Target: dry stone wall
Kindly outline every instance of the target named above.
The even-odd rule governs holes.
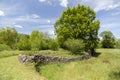
[[[19,62],[22,63],[26,64],[28,62],[33,62],[41,64],[45,64],[58,62],[61,63],[69,62],[77,60],[80,60],[81,58],[82,57],[72,58],[63,58],[52,56],[47,56],[39,54],[38,54],[31,56],[24,55],[20,54],[18,57]]]
[[[36,65],[41,65],[51,63],[57,63],[55,62],[64,63],[73,61],[85,59],[89,59],[90,57],[91,56],[87,53],[85,53],[85,54],[79,57],[73,58],[66,58],[51,56],[47,56],[39,54],[36,54],[32,56],[24,55],[20,54],[18,57],[19,62],[25,64],[29,62],[34,62],[38,64]]]

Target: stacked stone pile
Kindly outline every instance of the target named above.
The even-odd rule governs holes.
[[[39,54],[37,54],[33,56],[29,56],[20,54],[18,57],[19,62],[22,63],[26,64],[28,62],[33,62],[41,64],[47,64],[52,62],[53,63],[57,62],[62,63],[69,62],[77,60],[80,60],[81,58],[82,57],[72,58],[63,58],[52,56],[47,56]]]
[[[18,59],[20,63],[24,63],[25,64],[29,62],[33,62],[37,63],[37,65],[45,64],[58,62],[59,63],[64,63],[73,61],[85,59],[88,59],[92,56],[88,54],[90,53],[85,53],[85,54],[79,57],[73,58],[65,58],[53,56],[47,56],[39,54],[36,54],[32,56],[29,56],[20,54],[18,57]]]

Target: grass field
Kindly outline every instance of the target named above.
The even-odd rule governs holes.
[[[120,80],[120,50],[116,49],[98,49],[97,52],[102,53],[98,56],[100,57],[94,57],[88,60],[73,62],[65,64],[51,64],[44,66],[40,67],[40,74],[45,77],[49,80]]]
[[[19,63],[17,59],[17,56],[11,56],[13,57],[8,57],[0,59],[0,80],[42,80],[45,78],[41,76],[37,73],[36,72],[33,66],[29,66],[29,67],[25,65]]]
[[[30,54],[28,53],[32,54],[32,52],[14,51],[6,51],[0,52],[0,80],[120,80],[120,49],[97,49],[97,52],[101,53],[98,57],[94,57],[88,60],[72,62],[68,63],[61,63],[50,64],[43,66],[39,66],[40,72],[36,72],[34,66],[32,65],[24,65],[19,63],[17,59],[17,55],[21,53],[25,53]],[[48,50],[46,51],[40,51],[35,53],[37,53],[47,55],[57,56],[64,57],[75,57],[75,55],[73,55],[69,54],[69,52],[61,50],[59,51],[52,51]]]

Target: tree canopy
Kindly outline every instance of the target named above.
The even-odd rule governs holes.
[[[103,48],[114,48],[115,43],[115,39],[113,33],[110,31],[104,31],[100,33],[100,35],[102,38],[102,39],[101,43]]]
[[[56,34],[59,42],[61,46],[67,39],[71,38],[69,39],[80,39],[85,40],[83,41],[87,44],[85,44],[86,50],[91,49],[95,49],[93,48],[97,47],[98,37],[98,31],[100,26],[98,25],[100,24],[99,20],[95,20],[96,16],[96,13],[89,7],[87,7],[83,5],[78,4],[78,6],[74,7],[73,8],[69,7],[65,10],[63,12],[61,16],[56,22],[54,25]]]
[[[119,39],[115,41],[117,42],[116,43],[115,48],[116,48],[120,49],[120,39]]]
[[[7,27],[3,27],[5,28],[0,29],[0,44],[5,44],[9,46],[13,49],[17,48],[16,47],[17,40],[18,34],[16,30],[14,29],[16,28]]]
[[[19,50],[30,50],[31,48],[29,37],[29,35],[23,34],[19,34],[18,37],[18,44],[17,45]]]
[[[31,34],[30,33],[30,37],[31,49],[36,50],[41,50],[42,49],[43,37],[43,33],[37,30],[33,30]]]

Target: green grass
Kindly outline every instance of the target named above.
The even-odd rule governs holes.
[[[11,56],[15,56],[19,54],[20,53],[22,52],[20,51],[0,51],[0,58],[10,57]]]
[[[100,57],[95,57],[88,60],[82,61],[73,62],[64,64],[49,64],[45,66],[40,67],[40,74],[45,77],[49,80],[120,80],[120,62],[119,64],[120,60],[120,50],[118,49],[99,49],[96,51],[101,53],[102,54],[98,56]]]
[[[60,49],[59,51],[44,50],[40,51],[1,51],[0,54],[0,80],[45,80],[45,78],[40,76],[36,71],[33,65],[26,65],[19,63],[17,58],[18,56],[18,54],[26,54],[30,55],[37,54],[49,55],[53,56],[66,57],[74,57],[74,55],[70,55],[72,54],[68,51]]]
[[[27,66],[19,63],[17,59],[17,56],[11,56],[13,57],[9,57],[0,59],[0,80],[44,80],[44,78],[39,75],[35,70],[33,66]]]
[[[30,55],[38,54],[47,55],[53,56],[64,57],[71,58],[72,57],[76,57],[78,55],[74,55],[69,51],[61,49],[57,50],[59,51],[48,50],[34,51],[28,51],[24,52],[25,54]]]
[[[39,68],[40,72],[39,73],[35,71],[35,67],[32,65],[27,65],[21,64],[18,62],[17,55],[21,53],[23,54],[27,54],[32,55],[35,53],[39,54],[55,56],[64,57],[75,57],[77,56],[73,55],[68,51],[60,49],[59,51],[44,50],[40,51],[6,51],[0,52],[0,80],[120,80],[120,49],[97,49],[96,51],[100,53],[101,53],[98,57],[94,57],[88,60],[72,62],[68,63],[57,63],[53,64],[53,63],[43,66],[40,66]]]
[[[66,57],[70,58],[71,57],[75,57],[78,55],[71,55],[73,54],[69,51],[61,49],[57,50],[59,51],[48,50],[34,51],[0,51],[0,58],[3,58],[12,56],[16,56],[20,54],[32,55],[37,54],[48,55],[53,56]]]

